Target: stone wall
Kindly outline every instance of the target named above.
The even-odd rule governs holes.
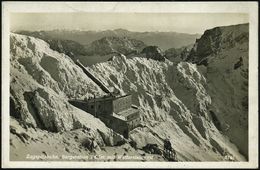
[[[113,103],[113,111],[114,113],[118,113],[129,108],[131,108],[132,102],[132,96],[130,95],[126,95],[128,96],[123,96],[114,100]]]
[[[126,138],[128,138],[129,129],[128,128],[127,122],[112,116],[100,116],[99,118],[110,128],[116,132],[123,135]]]
[[[112,101],[110,100],[99,101],[93,102],[89,102],[77,100],[70,100],[69,103],[76,107],[80,108],[80,109],[85,111],[97,117],[100,115],[111,115],[112,113]]]
[[[138,126],[141,122],[141,118],[140,117],[136,117],[138,118],[132,119],[132,120],[127,122],[127,124],[129,131],[130,131]]]

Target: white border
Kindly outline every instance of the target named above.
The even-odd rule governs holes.
[[[257,168],[258,166],[258,38],[258,2],[163,2],[84,2],[4,2],[2,4],[2,38],[2,93],[2,167],[22,168],[37,167],[68,168],[72,168],[76,167],[81,168]],[[9,160],[9,92],[9,19],[9,14],[13,12],[47,12],[51,13],[66,12],[118,12],[167,13],[248,13],[250,30],[249,35],[249,107],[249,162],[176,162],[172,163],[166,162],[15,162]]]

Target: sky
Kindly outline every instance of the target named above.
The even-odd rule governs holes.
[[[210,29],[218,26],[222,26],[233,25],[243,23],[248,23],[248,14],[236,13],[12,13],[10,17],[10,27],[11,31],[24,30],[32,31],[47,30],[59,29],[76,30],[89,30],[94,31],[111,30],[120,28],[130,30],[128,31],[147,32],[151,31],[168,32],[175,32],[195,34],[195,33],[202,34],[206,29]]]

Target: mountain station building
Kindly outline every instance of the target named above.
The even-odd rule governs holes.
[[[139,111],[138,107],[132,105],[132,96],[133,95],[129,94],[128,95],[120,96],[118,97],[110,95],[106,95],[102,97],[98,98],[93,98],[86,100],[70,100],[69,102],[76,107],[77,107],[89,113],[103,121],[108,127],[112,129],[116,132],[123,135],[126,138],[128,138],[129,132],[135,128],[140,124],[141,120]]]

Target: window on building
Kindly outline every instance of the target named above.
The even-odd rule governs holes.
[[[91,109],[95,108],[94,107],[94,105],[91,105]]]

